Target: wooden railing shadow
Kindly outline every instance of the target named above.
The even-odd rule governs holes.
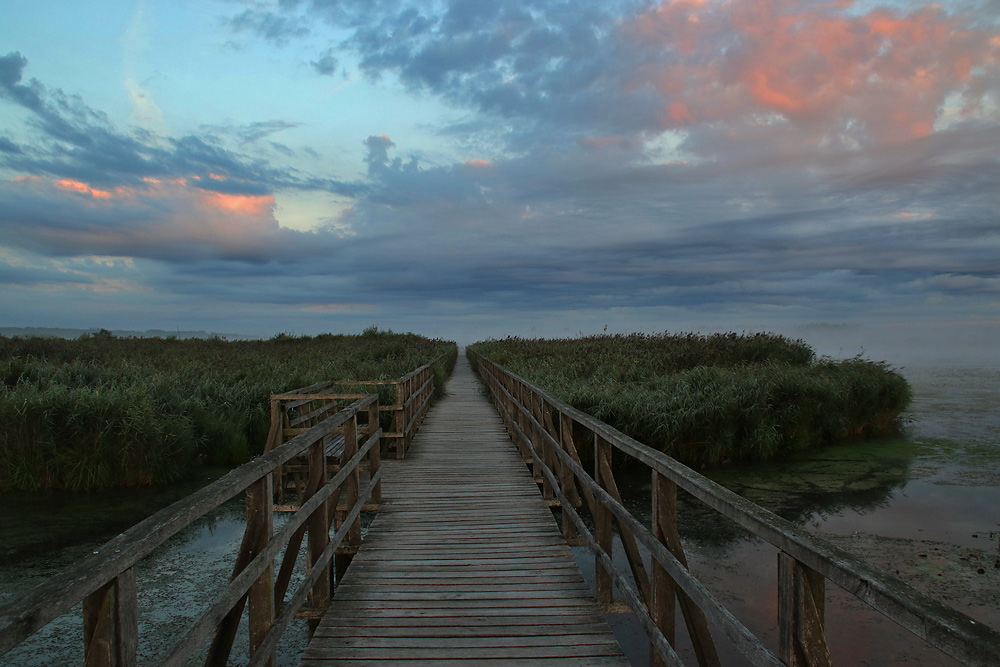
[[[53,577],[0,609],[0,657],[41,628],[83,602],[85,665],[132,667],[138,663],[139,627],[135,565],[168,539],[241,492],[246,494],[247,524],[229,585],[180,637],[159,664],[183,665],[208,644],[205,665],[227,665],[244,610],[248,610],[250,666],[272,665],[279,638],[296,615],[316,616],[329,605],[335,576],[331,564],[338,552],[344,559],[344,567],[361,541],[360,513],[367,502],[380,499],[380,437],[377,395],[364,396],[334,412],[262,455],[129,529],[77,564]],[[274,478],[283,465],[302,456],[308,462],[306,483],[297,510],[277,532],[273,527]],[[307,532],[305,577],[290,596],[287,591]],[[332,438],[343,443],[336,474],[329,478],[326,446]],[[361,489],[359,471],[363,460],[369,473],[368,485]]]
[[[872,567],[857,558],[735,494],[662,453],[632,439],[608,425],[564,403],[546,391],[474,352],[469,357],[488,390],[525,462],[531,466],[545,497],[561,507],[562,529],[568,541],[587,545],[595,553],[596,599],[611,610],[615,588],[649,637],[651,665],[682,664],[674,648],[677,622],[674,611],[679,607],[700,666],[721,664],[711,630],[721,632],[752,665],[832,665],[824,628],[825,581],[829,580],[910,632],[965,665],[1000,665],[1000,634]],[[677,492],[678,488],[777,548],[778,646],[777,654],[733,615],[689,570],[677,527]],[[652,522],[647,527],[624,508],[611,466],[613,452],[649,467],[652,478]],[[612,560],[615,527],[627,558],[629,571],[618,568]],[[585,470],[580,453],[583,447],[592,448],[592,469]],[[593,532],[576,509],[584,506],[589,510]],[[640,544],[650,556],[650,572],[646,568]]]

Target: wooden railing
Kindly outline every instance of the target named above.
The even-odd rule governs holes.
[[[542,486],[544,495],[561,505],[564,536],[585,542],[595,554],[596,595],[599,602],[611,605],[614,585],[649,636],[652,664],[681,664],[675,649],[675,607],[680,607],[700,666],[720,663],[708,623],[719,629],[753,665],[828,665],[832,663],[824,631],[825,581],[830,581],[964,665],[1000,665],[1000,634],[885,574],[836,547],[735,494],[662,453],[632,439],[485,358],[472,354],[470,358],[488,387],[511,436]],[[679,488],[777,548],[778,640],[777,654],[722,605],[702,583],[689,572],[677,527],[677,492]],[[612,472],[612,452],[649,466],[652,478],[652,522],[648,528],[625,509]],[[631,571],[622,571],[613,565],[613,522],[616,526]],[[593,448],[593,473],[584,469],[579,452],[584,446]],[[576,509],[586,501],[594,527],[592,533]],[[650,556],[650,573],[646,569],[640,544]]]
[[[434,391],[434,365],[444,363],[446,357],[442,356],[396,380],[329,381],[318,383],[291,392],[270,396],[271,426],[265,452],[270,450],[306,429],[337,409],[338,402],[355,399],[360,394],[343,392],[347,388],[369,388],[392,387],[395,403],[379,405],[380,413],[389,415],[390,431],[383,431],[382,440],[385,448],[394,450],[398,459],[403,458],[407,449],[429,408]]]
[[[205,665],[227,665],[244,609],[248,608],[250,666],[273,664],[276,643],[295,615],[320,613],[329,603],[334,580],[361,542],[360,512],[367,501],[380,499],[380,436],[377,395],[369,395],[357,400],[270,451],[129,529],[80,563],[52,577],[17,600],[0,608],[0,656],[83,601],[85,665],[134,667],[140,642],[135,564],[184,528],[241,492],[246,492],[247,524],[229,585],[179,638],[160,665],[184,665],[211,638]],[[300,508],[278,531],[273,531],[273,476],[280,466],[301,455],[310,460],[308,481]],[[285,596],[307,531],[307,574],[291,596]],[[336,475],[328,479],[326,444],[331,437],[342,439],[343,449]],[[364,490],[360,488],[359,465],[366,459],[370,477]]]

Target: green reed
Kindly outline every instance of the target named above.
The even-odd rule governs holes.
[[[738,335],[733,333],[713,335],[683,334],[604,336],[557,340],[507,338],[477,343],[469,348],[552,392],[561,399],[633,437],[691,465],[712,465],[735,460],[766,460],[799,450],[848,438],[877,436],[898,431],[902,414],[913,397],[908,382],[885,363],[855,358],[842,361],[819,359],[805,342],[771,334]]]
[[[74,340],[0,337],[0,491],[57,488],[80,490],[170,482],[188,473],[196,464],[236,465],[261,452],[269,428],[269,396],[324,380],[395,379],[445,354],[448,361],[434,375],[440,392],[457,354],[455,343],[372,329],[359,336],[325,334],[313,337],[282,334],[267,341],[184,340],[151,338],[117,338],[106,331]]]

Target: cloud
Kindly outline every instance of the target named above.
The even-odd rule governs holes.
[[[326,76],[331,76],[335,74],[339,66],[339,61],[333,54],[333,49],[328,49],[319,55],[319,59],[309,62],[318,74]]]
[[[373,3],[315,1],[301,5],[305,14],[353,31],[340,47],[357,55],[360,70],[371,79],[393,76],[410,91],[431,93],[458,107],[513,122],[505,138],[516,151],[545,144],[564,147],[569,140],[615,136],[640,140],[672,129],[690,134],[689,150],[716,157],[727,134],[749,136],[758,145],[803,143],[826,149],[903,141],[931,134],[935,129],[971,119],[1000,120],[1000,13],[995,3],[975,5],[976,11],[954,12],[930,4],[908,11],[880,6],[864,12],[849,1],[751,0],[671,0],[663,3],[530,1],[453,2],[443,6],[399,0]]]
[[[290,40],[304,37],[310,34],[310,30],[300,21],[270,12],[248,9],[228,20],[228,24],[235,33],[243,33],[248,32],[279,46],[286,46]]]
[[[752,121],[766,125],[778,118],[806,130],[813,141],[850,145],[860,141],[882,143],[900,141],[930,135],[941,118],[943,106],[953,97],[961,101],[954,120],[980,115],[996,117],[991,107],[1000,60],[1000,42],[996,28],[974,28],[969,16],[948,14],[941,6],[929,5],[906,14],[880,7],[863,14],[845,12],[844,2],[803,3],[792,0],[746,0],[739,2],[673,0],[638,14],[623,27],[648,56],[635,73],[631,85],[653,87],[665,102],[659,119],[664,127],[681,128],[695,125]]]
[[[21,179],[0,182],[0,244],[61,263],[93,256],[130,257],[142,271],[115,277],[98,265],[74,266],[95,281],[130,280],[166,301],[202,303],[205,288],[219,307],[259,314],[259,304],[282,305],[303,323],[391,314],[402,322],[466,316],[492,321],[501,335],[523,317],[571,327],[597,313],[645,313],[640,320],[668,329],[681,312],[712,318],[781,317],[818,321],[894,316],[909,319],[933,302],[939,312],[988,314],[984,294],[996,302],[1000,162],[996,6],[983,4],[976,15],[927,6],[912,11],[839,2],[680,0],[674,2],[491,0],[429,4],[403,0],[288,0],[270,13],[256,5],[227,24],[281,46],[301,39],[306,53],[315,53],[314,38],[333,45],[310,63],[319,75],[355,69],[402,109],[413,96],[443,101],[458,111],[420,128],[441,145],[434,153],[412,135],[411,120],[385,115],[339,148],[365,150],[355,166],[365,173],[353,182],[301,167],[323,163],[315,149],[294,151],[274,142],[280,132],[306,133],[309,127],[279,118],[237,125],[216,124],[176,137],[118,128],[82,100],[24,77],[27,61],[17,53],[0,58],[0,96],[29,121],[0,141],[0,165]],[[308,192],[329,224],[310,233],[280,227],[282,192]]]
[[[242,146],[249,146],[279,131],[296,127],[296,123],[280,120],[262,121],[235,128],[209,128],[204,134],[162,138],[138,128],[128,133],[117,130],[103,113],[90,107],[80,98],[49,89],[36,79],[20,84],[28,60],[16,52],[0,58],[0,98],[21,106],[33,114],[33,124],[45,140],[19,146],[20,150],[0,152],[0,165],[22,175],[43,175],[77,180],[99,186],[140,185],[144,178],[169,179],[200,177],[202,188],[250,194],[272,193],[280,189],[320,190],[351,197],[364,191],[365,185],[304,174],[290,167],[274,166],[266,159],[241,153],[224,146],[223,135],[236,135]],[[211,174],[225,175],[225,179],[210,179]]]
[[[337,235],[328,232],[320,233],[300,232],[280,227],[274,217],[275,199],[269,194],[233,194],[225,192],[226,187],[200,188],[198,181],[160,181],[149,179],[139,187],[125,186],[104,190],[83,182],[64,179],[57,181],[36,177],[0,182],[0,243],[40,253],[65,257],[99,255],[142,258],[184,263],[206,258],[255,263],[274,261],[290,261],[320,254],[328,257],[336,253]]]

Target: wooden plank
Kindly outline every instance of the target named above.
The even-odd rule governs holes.
[[[550,664],[628,665],[621,650],[581,574],[555,520],[496,413],[478,390],[478,384],[468,367],[460,367],[449,384],[449,395],[428,412],[403,461],[383,461],[383,496],[380,512],[369,528],[367,538],[336,589],[330,606],[300,664],[311,667],[327,664],[435,664],[443,659],[453,666],[486,661],[506,665],[531,664],[540,659]]]

